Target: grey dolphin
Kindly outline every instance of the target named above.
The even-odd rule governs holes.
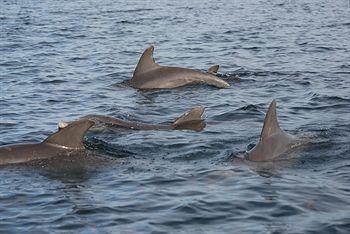
[[[33,160],[50,158],[62,155],[68,155],[76,153],[82,153],[85,149],[83,142],[84,135],[88,129],[94,125],[93,121],[86,119],[84,120],[74,121],[65,128],[49,136],[47,139],[40,143],[11,145],[0,147],[0,165],[8,164],[21,163],[28,162]]]
[[[276,111],[276,102],[277,101],[273,100],[270,105],[265,118],[263,128],[261,134],[259,143],[251,150],[250,150],[246,156],[247,159],[253,161],[270,161],[276,158],[291,149],[296,141],[294,136],[288,134],[281,129],[278,122]]]
[[[132,79],[128,81],[129,85],[135,88],[140,89],[164,89],[180,87],[185,85],[194,84],[206,84],[214,86],[220,88],[226,88],[230,86],[227,82],[217,77],[213,74],[217,72],[218,66],[214,66],[209,69],[208,73],[205,73],[190,69],[185,68],[161,66],[157,64],[154,60],[153,55],[154,47],[152,46],[145,50],[140,59],[134,71]]]
[[[179,117],[173,122],[169,124],[147,124],[139,122],[128,121],[108,116],[100,115],[88,115],[81,118],[82,119],[89,119],[95,122],[95,126],[102,125],[103,128],[109,127],[124,128],[138,130],[190,130],[199,131],[203,130],[206,125],[203,118],[204,108],[200,106],[198,106],[185,113]],[[60,129],[69,126],[70,122],[61,121],[58,126]]]

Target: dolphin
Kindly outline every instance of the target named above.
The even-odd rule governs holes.
[[[261,134],[259,143],[252,149],[248,152],[245,158],[252,161],[256,161],[260,162],[265,161],[271,161],[275,159],[289,150],[295,145],[296,141],[295,137],[285,132],[280,128],[277,117],[276,110],[276,102],[277,101],[273,100],[270,105],[265,117],[263,128]]]
[[[93,121],[86,119],[83,120],[75,121],[70,124],[65,128],[58,131],[49,136],[47,139],[40,143],[26,144],[8,145],[0,147],[0,165],[20,163],[28,162],[33,160],[42,159],[52,158],[58,156],[69,155],[84,152],[85,148],[83,142],[83,138],[87,130],[94,125]]]
[[[81,118],[82,119],[87,119],[91,120],[95,122],[94,129],[101,129],[96,126],[102,125],[102,129],[108,127],[123,128],[137,130],[190,130],[199,131],[203,130],[206,125],[202,117],[204,112],[204,107],[198,106],[185,113],[176,119],[176,120],[169,124],[147,124],[143,123],[124,120],[108,116],[100,115],[88,115]],[[58,125],[59,130],[68,126],[72,122],[61,121]]]
[[[132,79],[128,81],[129,85],[137,89],[167,89],[179,87],[192,84],[206,84],[220,88],[226,88],[230,86],[227,82],[219,78],[214,75],[217,71],[219,67],[218,65],[213,66],[209,69],[207,73],[185,68],[160,66],[156,63],[153,56],[154,47],[152,46],[145,50],[140,59],[134,71]]]

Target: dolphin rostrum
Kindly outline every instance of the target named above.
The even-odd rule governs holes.
[[[58,156],[69,155],[83,152],[85,149],[83,142],[84,135],[88,129],[94,125],[94,122],[85,118],[84,120],[75,121],[70,124],[65,128],[51,135],[45,140],[41,143],[27,144],[7,145],[7,146],[0,147],[0,165],[8,164],[21,163],[28,162],[33,160],[42,159],[52,158]]]
[[[88,119],[94,121],[98,130],[102,124],[102,129],[107,127],[124,128],[138,130],[190,130],[199,131],[203,130],[206,125],[203,118],[204,108],[200,106],[198,106],[185,113],[179,117],[173,122],[168,124],[147,124],[143,123],[124,120],[108,116],[100,115],[88,115],[81,118],[82,119]],[[59,129],[65,128],[67,126],[71,123],[62,121],[58,125]]]
[[[265,118],[263,128],[261,134],[259,143],[251,150],[250,150],[246,156],[247,159],[253,161],[269,161],[273,160],[279,156],[283,154],[292,148],[295,142],[295,137],[288,134],[281,129],[278,122],[276,111],[276,102],[277,101],[273,100],[270,105]]]
[[[174,88],[183,86],[191,84],[206,84],[220,88],[226,88],[230,86],[227,82],[213,75],[218,71],[218,65],[210,67],[207,73],[185,68],[160,66],[156,63],[153,57],[154,46],[152,46],[145,50],[140,59],[134,71],[132,79],[128,81],[129,85],[135,88],[140,89],[163,89]]]

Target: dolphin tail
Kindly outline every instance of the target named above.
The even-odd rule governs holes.
[[[276,102],[277,101],[273,100],[270,105],[266,114],[260,138],[260,141],[262,141],[272,135],[278,132],[280,132],[282,131],[279,125],[277,117],[276,108]]]
[[[48,143],[75,149],[84,149],[83,139],[85,134],[87,130],[95,124],[95,122],[88,119],[82,119],[80,120],[74,121],[70,123],[65,127],[61,129],[57,132],[49,136],[43,143]]]
[[[202,131],[206,125],[204,120],[203,118],[204,108],[200,106],[198,106],[178,117],[171,125],[173,129],[182,130],[187,130]]]

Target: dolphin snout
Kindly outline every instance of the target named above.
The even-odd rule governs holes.
[[[225,88],[229,88],[230,86],[231,85],[226,82],[223,86]]]

